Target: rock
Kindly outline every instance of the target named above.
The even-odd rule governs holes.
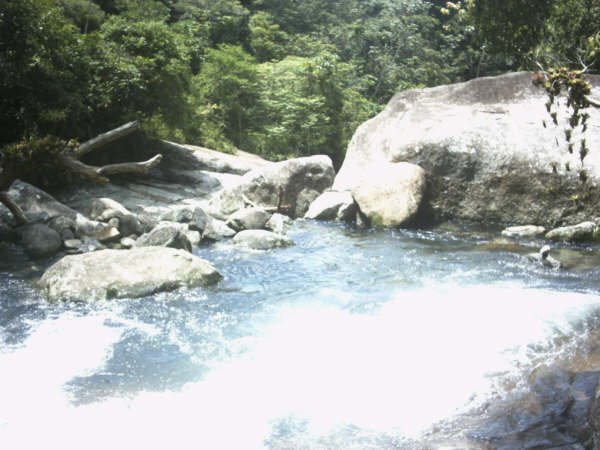
[[[198,146],[177,144],[170,142],[164,142],[165,165],[178,165],[180,169],[187,169],[204,170],[221,173],[229,173],[242,175],[252,170],[258,169],[274,164],[270,162],[250,153],[239,151],[234,155],[221,152]]]
[[[513,238],[531,238],[543,235],[547,231],[544,227],[533,225],[526,225],[522,226],[517,226],[509,227],[505,229],[501,232],[502,236]]]
[[[217,283],[222,277],[210,263],[183,250],[160,247],[144,247],[127,250],[105,250],[79,255],[66,256],[49,268],[42,277],[39,284],[47,298],[50,302],[76,300],[90,302],[115,298],[127,298],[147,296],[157,292],[172,290],[184,286],[193,286]]]
[[[45,192],[35,187],[20,181],[16,181],[8,192],[9,196],[21,207],[28,218],[33,219],[34,217],[44,220],[60,234],[68,230],[77,237],[88,236],[95,238],[101,238],[113,233],[110,226],[99,221],[91,220],[77,211],[61,203]]]
[[[594,189],[582,209],[573,199],[581,188],[575,173],[564,171],[565,163],[570,162],[570,167],[577,167],[579,155],[569,155],[560,127],[554,127],[546,110],[547,95],[544,90],[532,85],[530,73],[521,72],[494,77],[476,79],[463,83],[397,93],[380,114],[361,125],[354,134],[333,186],[334,191],[354,190],[362,179],[365,167],[380,163],[411,162],[426,170],[428,185],[427,195],[430,217],[435,222],[458,219],[487,223],[533,223],[545,226],[551,226],[567,218],[573,223],[600,216],[600,190]],[[592,183],[600,183],[600,152],[590,152],[584,163]],[[589,128],[586,136],[588,148],[600,148],[600,128]],[[600,123],[600,109],[590,108],[590,123]],[[558,132],[564,149],[554,144]],[[591,82],[598,87],[600,78],[591,75]],[[593,96],[600,95],[599,89],[595,86]],[[547,129],[542,126],[543,120],[548,123]]]
[[[226,222],[226,225],[234,230],[239,231],[247,229],[264,229],[266,222],[271,218],[271,213],[266,212],[264,209],[257,207],[250,207],[241,209],[233,213]]]
[[[547,239],[555,241],[580,242],[583,241],[589,241],[594,239],[596,228],[596,224],[590,221],[586,221],[575,225],[556,228],[549,231],[545,236]]]
[[[93,199],[84,212],[91,219],[109,223],[112,227],[117,227],[122,235],[127,235],[134,234],[138,235],[143,233],[144,228],[138,217],[114,199],[104,197]]]
[[[194,230],[190,230],[188,227],[188,229],[183,231],[183,232],[193,247],[199,245],[202,239],[202,234],[198,231]]]
[[[135,246],[136,241],[135,237],[131,236],[129,236],[121,239],[119,242],[122,247],[127,249],[131,248]]]
[[[188,224],[190,230],[203,232],[210,220],[210,218],[206,212],[199,206],[183,205],[177,205],[161,216],[160,220]]]
[[[97,240],[103,243],[112,242],[118,240],[121,236],[121,234],[117,228],[109,225],[109,226],[103,228],[93,235]]]
[[[292,246],[294,242],[285,236],[264,230],[243,230],[236,234],[233,239],[234,243],[250,248],[260,250],[266,250],[278,247]]]
[[[285,235],[293,223],[291,218],[282,214],[278,213],[273,213],[265,225],[265,228],[276,233],[281,235]]]
[[[224,221],[219,220],[213,218],[208,224],[204,231],[201,238],[214,241],[219,241],[224,239],[233,237],[236,233],[236,231],[227,226]]]
[[[83,244],[82,240],[76,239],[68,239],[63,241],[63,244],[64,248],[68,251],[75,251],[79,249]]]
[[[548,267],[554,269],[558,269],[562,268],[562,263],[548,254],[551,252],[551,247],[545,244],[538,253],[531,253],[527,255],[530,260],[541,264],[545,267]]]
[[[62,246],[62,240],[58,232],[44,224],[36,223],[24,225],[20,230],[21,239],[25,249],[29,255],[35,258],[49,257],[57,253]]]
[[[391,227],[399,227],[409,223],[415,219],[421,205],[425,191],[425,172],[419,166],[408,163],[379,163],[364,168],[362,177],[353,189],[352,194],[362,213],[366,215],[372,225]]]
[[[308,157],[298,158],[276,163],[261,169],[253,170],[244,175],[240,183],[234,186],[224,189],[215,195],[209,205],[209,214],[220,219],[226,219],[236,211],[248,205],[274,209],[285,213],[291,217],[302,217],[311,203],[321,192],[330,187],[334,176],[334,169],[330,158],[322,154]]]
[[[173,248],[178,249],[183,249],[189,252],[192,252],[192,244],[181,228],[174,223],[170,222],[162,222],[149,232],[144,234],[137,239],[135,243],[135,247],[141,247],[156,246]]]
[[[350,191],[326,191],[313,201],[303,218],[319,220],[327,220],[354,221],[356,213],[356,205],[354,199]]]

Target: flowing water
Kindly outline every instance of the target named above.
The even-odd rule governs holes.
[[[600,331],[600,270],[585,266],[558,272],[531,264],[523,254],[491,245],[485,235],[437,231],[359,231],[339,225],[297,221],[290,233],[297,246],[266,252],[242,250],[227,242],[200,248],[197,253],[214,263],[226,278],[217,286],[155,295],[149,298],[82,304],[44,304],[23,274],[9,271],[11,262],[0,263],[0,449],[59,448],[63,449],[154,448],[191,449],[365,449],[478,448],[584,448],[565,424],[586,429],[585,413],[576,414],[593,394],[600,365],[596,345]]]

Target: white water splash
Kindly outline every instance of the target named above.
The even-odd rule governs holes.
[[[493,387],[494,374],[514,372],[516,363],[527,362],[531,350],[528,344],[545,343],[558,331],[570,334],[574,322],[587,314],[597,301],[596,296],[497,286],[462,287],[442,285],[425,289],[396,293],[391,300],[369,314],[353,314],[341,306],[349,301],[347,294],[326,291],[317,299],[301,304],[282,305],[268,324],[256,324],[256,336],[242,340],[248,350],[240,357],[218,364],[201,380],[187,385],[179,392],[141,393],[132,399],[112,399],[75,408],[62,388],[72,377],[100,369],[124,328],[106,327],[103,316],[66,317],[42,324],[25,343],[25,347],[0,355],[0,447],[14,449],[36,448],[89,449],[123,448],[230,449],[263,449],[275,422],[289,417],[306,420],[311,436],[324,436],[343,424],[415,438],[435,422],[473,404],[473,396],[483,398]]]

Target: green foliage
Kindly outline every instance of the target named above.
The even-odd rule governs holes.
[[[61,156],[73,149],[76,145],[74,141],[66,142],[55,137],[48,136],[40,139],[27,139],[15,144],[6,145],[0,149],[0,165],[6,174],[13,175],[22,180],[41,187],[49,187],[61,185],[70,180],[72,175],[61,163]]]
[[[587,130],[589,115],[586,110],[591,104],[588,97],[591,92],[591,84],[584,77],[583,70],[570,70],[564,66],[559,68],[551,69],[547,72],[537,72],[534,82],[544,88],[548,95],[546,107],[554,125],[559,126],[558,112],[560,108],[559,95],[566,93],[567,100],[566,105],[571,114],[567,121],[564,132],[568,152],[572,154],[577,151],[580,163],[579,178],[584,182],[588,179],[584,166],[584,161],[589,152],[585,136]],[[573,142],[575,133],[579,137],[578,142]],[[570,170],[569,165],[566,170]]]
[[[348,65],[339,62],[335,56],[327,53],[312,58],[288,57],[278,63],[264,63],[261,68],[262,89],[261,104],[264,111],[264,119],[266,123],[260,133],[254,136],[257,151],[273,158],[295,155],[328,154],[338,166],[343,159],[345,146],[356,125],[374,112],[376,107],[365,99],[350,84],[353,75]]]
[[[227,44],[223,44],[214,49],[208,50],[204,64],[200,73],[194,81],[194,89],[199,103],[197,114],[205,120],[209,129],[212,142],[219,141],[217,130],[224,130],[219,147],[233,145],[239,148],[248,148],[249,135],[256,124],[254,114],[259,96],[258,87],[258,73],[255,59],[240,47]]]
[[[105,19],[105,14],[99,6],[90,0],[60,0],[59,4],[62,6],[64,16],[73,22],[80,30],[83,34],[97,30]]]
[[[60,134],[83,111],[83,105],[77,89],[85,82],[85,76],[81,77],[80,57],[82,50],[78,40],[77,29],[65,19],[60,8],[51,0],[21,0],[12,2],[3,2],[0,6],[0,130],[0,144],[18,140],[22,137],[40,131]]]
[[[251,17],[249,22],[250,38],[250,46],[253,53],[259,61],[263,62],[282,58],[285,53],[284,45],[289,40],[289,36],[281,30],[279,25],[275,22],[271,14],[264,12],[258,12]]]
[[[600,52],[600,3],[596,0],[509,0],[502,2],[487,0],[318,0],[46,0],[0,1],[0,145],[46,134],[82,140],[130,120],[139,118],[152,136],[190,142],[226,151],[241,148],[275,158],[316,153],[327,153],[339,165],[355,126],[377,112],[397,90],[435,85],[528,66],[533,61],[570,67],[582,61],[594,72]]]

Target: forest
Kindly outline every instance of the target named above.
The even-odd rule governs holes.
[[[431,86],[516,70],[534,70],[540,67],[584,68],[589,74],[598,71],[597,57],[600,46],[600,0],[505,0],[470,0],[453,2],[430,0],[0,0],[0,147],[50,136],[81,141],[131,120],[141,120],[144,130],[153,137],[191,143],[227,152],[243,149],[271,159],[327,153],[338,167],[356,126],[378,112],[396,91]]]

